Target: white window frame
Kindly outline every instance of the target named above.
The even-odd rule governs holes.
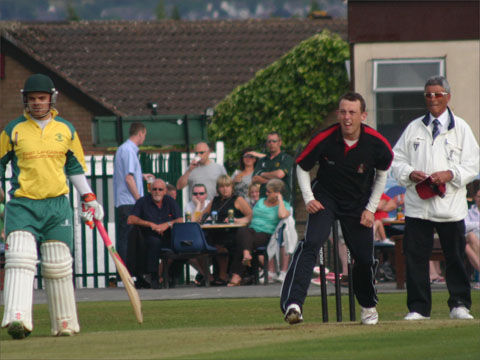
[[[440,75],[445,75],[445,58],[438,58],[418,59],[413,59],[411,58],[407,59],[373,59],[373,93],[386,92],[395,92],[418,91],[424,91],[424,86],[412,87],[377,87],[378,73],[378,66],[385,64],[391,65],[392,64],[423,64],[427,63],[434,64],[439,64],[439,69]]]

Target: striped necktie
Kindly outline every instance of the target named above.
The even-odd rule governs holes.
[[[439,127],[440,123],[438,119],[434,119],[433,122],[432,136],[434,141],[437,136],[438,136],[440,132]]]

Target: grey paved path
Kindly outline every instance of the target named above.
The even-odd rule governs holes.
[[[155,300],[186,299],[230,298],[276,297],[280,297],[281,285],[280,283],[265,285],[256,285],[233,287],[211,287],[181,286],[171,289],[163,289],[155,290],[145,289],[139,290],[139,294],[142,301]],[[103,288],[101,289],[76,289],[76,300],[80,302],[89,301],[115,301],[128,300],[128,296],[124,288]],[[402,292],[407,292],[404,290],[397,290],[394,282],[377,283],[377,289],[379,293]],[[34,290],[34,304],[42,304],[46,303],[46,294],[44,290]],[[320,286],[311,285],[309,289],[309,296],[320,295]],[[329,283],[327,287],[327,291],[329,295],[335,295],[335,289],[333,285]],[[432,290],[446,290],[446,286],[443,284],[432,285]],[[341,287],[342,293],[347,294],[349,289]],[[3,305],[3,296],[0,296],[0,305]]]

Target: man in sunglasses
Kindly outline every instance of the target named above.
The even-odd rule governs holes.
[[[191,162],[189,167],[185,173],[179,178],[176,185],[178,190],[185,188],[188,184],[189,188],[189,194],[192,194],[193,184],[204,184],[207,189],[207,196],[209,200],[212,200],[216,193],[216,182],[219,176],[227,174],[224,166],[213,162],[209,157],[210,153],[210,149],[207,143],[201,142],[195,146],[195,159]]]
[[[183,222],[183,218],[179,207],[175,200],[171,197],[166,195],[166,183],[160,179],[156,179],[153,183],[151,189],[151,193],[139,199],[135,204],[130,216],[128,218],[128,224],[137,226],[141,229],[146,248],[146,272],[151,275],[151,285],[152,289],[159,289],[159,278],[158,273],[160,254],[161,248],[170,247],[170,230],[175,222]]]
[[[207,206],[211,201],[207,198],[208,196],[207,190],[204,184],[194,184],[192,192],[192,200],[187,203],[185,207],[185,213],[190,213],[192,217],[193,221],[194,221],[200,216],[202,212]]]
[[[431,306],[431,293],[429,277],[429,260],[433,245],[434,229],[437,233],[446,259],[446,281],[450,296],[448,302],[451,318],[460,319],[474,319],[469,313],[471,305],[470,283],[464,266],[465,252],[465,227],[464,220],[467,214],[466,186],[479,172],[479,146],[468,124],[462,119],[454,114],[448,106],[451,97],[450,86],[443,76],[435,76],[427,80],[424,93],[428,114],[412,121],[407,127],[394,148],[393,173],[399,184],[406,187],[405,204],[405,234],[403,242],[406,261],[407,303],[409,313],[405,316],[405,320],[425,320],[430,318]]]
[[[266,185],[269,180],[274,178],[282,180],[285,185],[284,194],[283,192],[284,199],[290,202],[291,201],[290,197],[291,192],[289,180],[293,165],[293,158],[288,154],[281,151],[281,147],[282,143],[280,135],[278,132],[270,132],[267,136],[266,144],[268,155],[258,160],[256,164],[252,179],[252,183],[257,183],[261,185],[260,190],[260,198],[266,197]]]

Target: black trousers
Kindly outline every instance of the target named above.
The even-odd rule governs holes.
[[[306,297],[319,251],[329,236],[333,222],[337,217],[341,225],[345,242],[351,253],[352,257],[355,261],[352,272],[354,292],[360,305],[367,308],[376,306],[378,300],[374,283],[374,265],[373,228],[368,228],[360,224],[360,217],[343,212],[331,198],[320,195],[318,199],[326,209],[313,214],[309,214],[306,228],[305,239],[299,242],[295,251],[284,282],[281,293],[281,309],[284,313],[289,304],[295,303],[302,307]]]
[[[127,267],[131,275],[137,277],[137,279],[143,277],[143,275],[147,273],[147,260],[146,262],[147,252],[146,243],[141,228],[133,225],[128,237],[127,260]]]
[[[116,230],[116,248],[118,253],[124,262],[126,261],[127,257],[128,237],[131,230],[132,226],[127,224],[127,220],[134,206],[135,205],[122,205],[116,208],[115,207]]]
[[[146,273],[158,273],[159,266],[159,262],[162,248],[171,248],[171,230],[167,229],[162,235],[158,234],[154,235],[144,235],[146,250]]]
[[[465,225],[463,220],[455,222],[435,222],[416,218],[406,217],[405,222],[405,234],[403,242],[403,248],[406,260],[407,305],[410,312],[417,312],[424,316],[430,316],[431,308],[431,292],[429,270],[429,262],[433,247],[434,228],[437,232],[446,261],[446,281],[449,294],[448,305],[451,309],[458,306],[464,306],[469,309],[471,305],[471,296],[469,279],[464,265],[466,240],[465,239]]]
[[[231,268],[231,272],[243,276],[243,274],[246,270],[246,267],[242,264],[243,256],[243,250],[249,250],[251,254],[252,251],[258,247],[266,245],[269,242],[271,235],[263,232],[257,232],[252,228],[248,228],[247,227],[238,229],[236,237],[236,245],[234,257]]]

